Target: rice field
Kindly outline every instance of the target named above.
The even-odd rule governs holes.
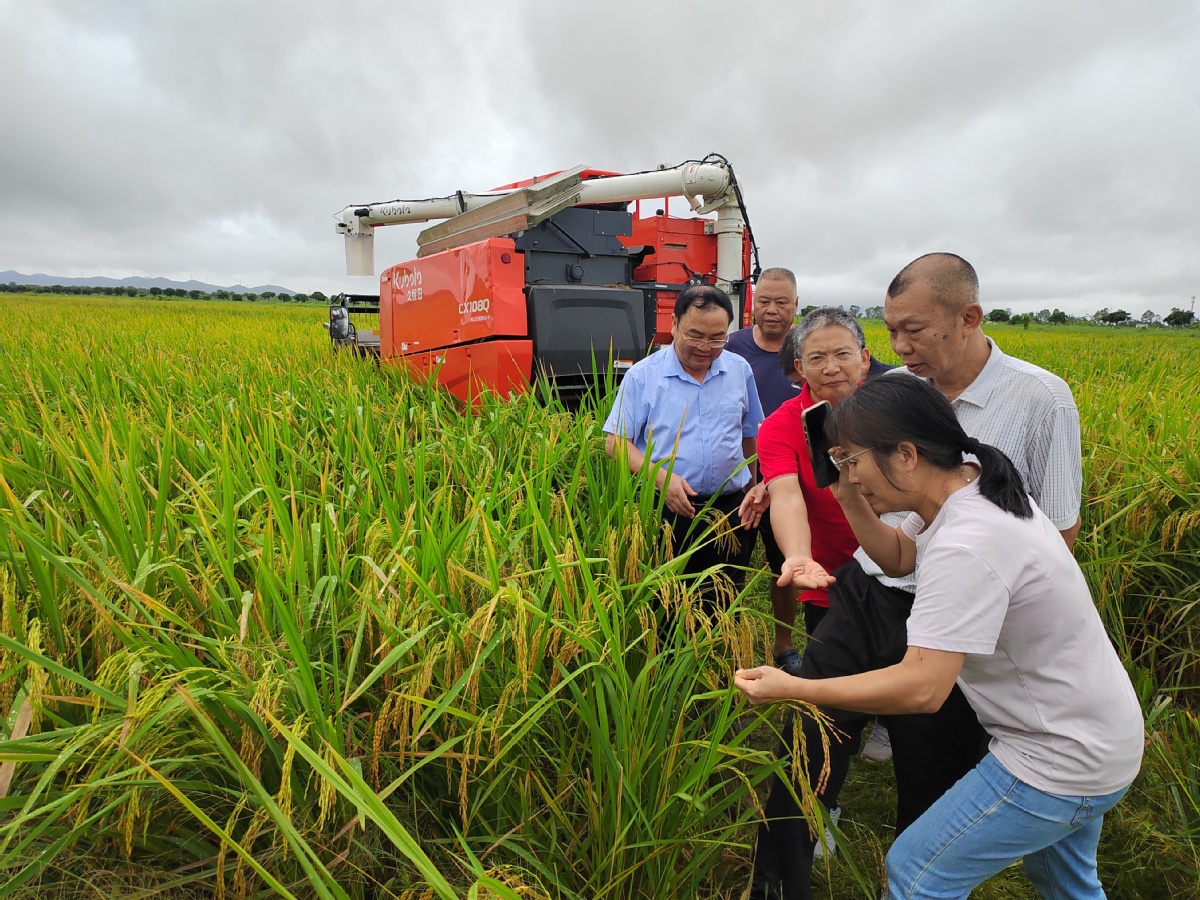
[[[553,405],[488,399],[475,415],[399,372],[329,353],[318,308],[7,294],[0,394],[0,897],[167,896],[643,898],[742,896],[762,787],[786,762],[774,758],[778,711],[749,711],[728,688],[731,669],[763,659],[769,626],[765,579],[758,577],[715,624],[690,614],[693,591],[663,547],[652,498],[604,457],[595,408],[575,416]],[[988,326],[1005,350],[1051,368],[1070,382],[1083,414],[1086,510],[1077,553],[1149,715],[1147,760],[1137,786],[1108,823],[1101,867],[1113,896],[1189,896],[1200,884],[1199,683],[1200,469],[1197,405],[1200,333]],[[860,770],[847,787],[843,850],[819,880],[830,897],[872,897],[887,839],[890,787],[885,769]],[[980,889],[980,897],[1032,896],[1015,870]],[[657,601],[679,609],[674,632],[659,637],[652,612]],[[874,351],[890,359],[881,326],[867,329]]]

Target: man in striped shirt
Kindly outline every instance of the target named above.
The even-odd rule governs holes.
[[[892,347],[910,373],[926,378],[950,401],[966,433],[1000,448],[1010,457],[1024,478],[1026,489],[1059,530],[1068,546],[1072,546],[1080,525],[1079,516],[1082,482],[1079,417],[1070,389],[1061,378],[1033,364],[1006,355],[982,332],[983,311],[978,298],[978,280],[974,268],[963,258],[947,253],[932,253],[911,262],[893,280],[887,292],[884,317]]]

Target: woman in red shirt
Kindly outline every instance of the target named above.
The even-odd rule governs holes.
[[[783,348],[795,347],[792,360],[781,355],[781,363],[804,381],[800,394],[782,404],[760,427],[757,449],[762,480],[770,494],[771,516],[782,558],[769,561],[781,587],[791,584],[796,576],[806,573],[813,560],[830,573],[851,560],[859,544],[831,490],[817,489],[802,424],[801,413],[823,399],[834,406],[854,392],[867,373],[871,360],[858,319],[838,307],[822,307],[807,314]],[[792,645],[793,620],[778,620],[775,631],[774,654],[777,665],[794,675],[800,657]],[[805,629],[810,635],[829,608],[828,588],[802,588],[798,600],[803,603]]]

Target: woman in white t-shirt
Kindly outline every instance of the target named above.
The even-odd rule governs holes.
[[[1081,571],[1055,528],[1027,495],[1018,472],[1002,451],[966,436],[944,396],[920,378],[886,378],[867,383],[835,409],[827,427],[842,479],[835,491],[862,546],[890,576],[917,571],[916,595],[908,625],[908,652],[898,665],[857,675],[819,680],[798,679],[770,666],[736,672],[735,683],[755,704],[790,699],[875,714],[935,712],[957,680],[991,738],[988,756],[896,839],[886,859],[891,897],[967,897],[973,887],[1018,859],[1043,897],[1102,898],[1095,857],[1103,816],[1124,794],[1140,768],[1144,724],[1136,695],[1103,627]],[[915,510],[898,529],[882,524],[879,512]]]

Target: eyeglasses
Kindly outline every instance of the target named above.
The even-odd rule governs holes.
[[[843,451],[842,448],[836,446],[829,449],[828,456],[831,462],[840,474],[843,467],[853,461],[858,457],[869,452],[875,448],[868,448],[847,456],[842,456]]]
[[[698,350],[702,349],[721,350],[728,344],[729,340],[728,338],[713,340],[700,339],[688,337],[684,337],[683,340],[686,345]]]
[[[830,355],[822,354],[814,354],[803,357],[802,363],[806,368],[815,369],[822,369],[826,367],[831,359],[839,366],[846,366],[860,359],[861,351],[842,350]]]

